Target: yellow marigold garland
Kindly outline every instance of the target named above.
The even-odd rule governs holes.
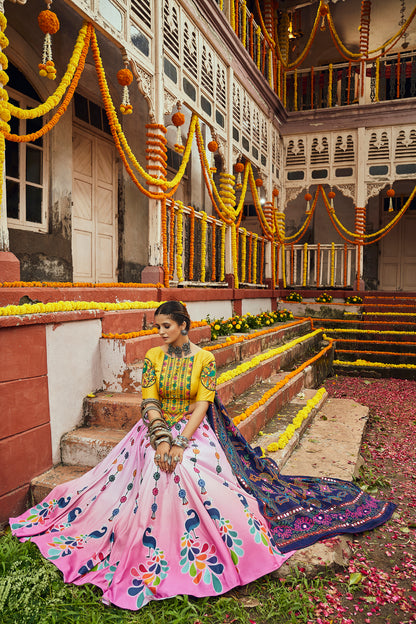
[[[294,377],[303,370],[312,364],[330,350],[332,349],[332,340],[331,344],[325,347],[317,354],[302,364],[293,371],[289,372],[283,379],[279,380],[275,386],[267,391],[259,400],[251,404],[244,412],[233,418],[233,423],[236,425],[248,418],[254,411],[263,405],[275,394],[283,387]]]
[[[253,235],[253,246],[252,267],[252,274],[253,272],[252,279],[253,283],[257,283],[257,254],[258,250],[257,246],[258,242],[258,236],[255,232]]]
[[[326,392],[325,388],[320,388],[315,394],[313,398],[308,400],[305,406],[297,413],[292,422],[292,423],[287,426],[283,434],[280,435],[277,442],[270,443],[266,448],[267,452],[275,452],[284,448],[293,436],[296,430],[301,426],[303,421],[308,417],[310,413],[322,399],[325,396]]]
[[[106,283],[102,282],[98,283],[90,282],[68,282],[30,281],[15,281],[11,282],[5,281],[0,283],[0,288],[61,288],[162,288],[164,284],[158,283],[147,283],[125,282],[112,282]]]
[[[339,360],[334,360],[333,363],[334,366],[355,367],[360,367],[364,366],[369,367],[388,368],[403,369],[416,369],[416,364],[396,364],[377,362],[372,362],[361,359],[358,359],[354,362]]]
[[[330,284],[333,288],[334,285],[335,267],[335,245],[333,241],[331,244],[331,260],[330,279]]]
[[[183,268],[182,264],[183,260],[183,202],[177,201],[177,229],[176,252],[176,270],[177,274],[178,282],[183,282]]]
[[[8,101],[5,105],[12,115],[20,119],[32,119],[43,116],[58,105],[65,93],[74,76],[76,70],[79,64],[88,28],[87,22],[84,22],[79,32],[71,58],[68,64],[67,69],[58,86],[54,93],[45,100],[47,101],[32,109],[23,109],[15,106]]]
[[[241,237],[241,282],[246,282],[246,256],[247,232],[245,228],[242,228]]]
[[[225,241],[226,227],[226,223],[224,222],[222,223],[221,232],[221,248],[220,269],[220,280],[222,283],[225,279]]]
[[[293,347],[323,332],[324,331],[320,328],[293,340],[285,344],[253,357],[252,359],[239,365],[235,368],[221,374],[217,379],[217,384],[219,385],[225,382],[233,379],[239,375],[253,368],[262,362],[284,352]]]
[[[303,253],[303,280],[302,284],[305,288],[307,281],[307,272],[308,252],[308,244],[304,242]]]
[[[206,212],[202,212],[201,229],[201,282],[204,283],[206,276],[206,253],[207,231],[207,216]]]
[[[11,305],[0,307],[0,316],[10,316],[32,314],[76,311],[81,310],[101,310],[108,311],[142,309],[156,309],[161,303],[155,301],[141,302],[124,302],[112,303],[108,302],[64,301],[59,302],[41,303],[17,305]]]
[[[234,281],[234,287],[237,288],[239,287],[238,270],[238,265],[237,242],[237,231],[235,223],[232,223],[231,228],[231,245],[233,265]]]

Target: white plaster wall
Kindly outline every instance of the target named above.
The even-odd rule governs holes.
[[[89,393],[100,388],[102,384],[102,374],[100,358],[99,343],[101,335],[101,319],[90,320],[46,326],[47,359],[52,452],[53,463],[60,463],[60,440],[63,434],[81,424],[83,399]]]
[[[262,312],[267,312],[271,311],[272,307],[272,303],[270,298],[265,299],[242,299],[242,315],[248,314],[254,314],[254,315],[258,314]]]
[[[192,321],[200,321],[206,319],[207,313],[211,319],[225,318],[226,319],[231,317],[233,313],[231,300],[226,300],[224,301],[209,301],[187,302],[186,305],[188,312]]]

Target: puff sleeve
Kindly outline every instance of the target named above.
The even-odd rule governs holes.
[[[216,364],[214,356],[208,352],[204,352],[203,356],[198,388],[195,401],[205,401],[212,402],[214,401],[216,386]]]

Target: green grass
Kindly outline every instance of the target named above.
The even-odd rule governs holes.
[[[0,538],[0,620],[2,624],[121,624],[130,623],[151,624],[228,624],[249,624],[250,620],[260,624],[304,624],[313,617],[313,599],[325,600],[325,578],[318,576],[311,580],[297,572],[283,580],[268,575],[244,588],[220,597],[196,599],[182,596],[149,604],[136,613],[101,604],[101,591],[92,585],[78,586],[63,583],[61,573],[49,562],[41,556],[36,546],[30,542],[20,543],[8,530]]]

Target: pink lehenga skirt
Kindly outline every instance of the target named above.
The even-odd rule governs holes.
[[[65,581],[77,584],[92,583],[102,589],[104,602],[133,610],[139,609],[151,600],[158,600],[184,594],[200,597],[219,595],[237,586],[246,584],[280,567],[291,553],[281,554],[274,544],[267,523],[261,514],[256,499],[241,488],[213,430],[205,419],[195,433],[182,461],[171,474],[162,473],[154,463],[154,451],[149,444],[144,426],[137,424],[100,464],[79,478],[56,487],[47,498],[17,518],[9,519],[13,534],[22,540],[30,539],[37,544],[42,554],[61,570]],[[174,425],[178,434],[185,427],[186,419]]]

